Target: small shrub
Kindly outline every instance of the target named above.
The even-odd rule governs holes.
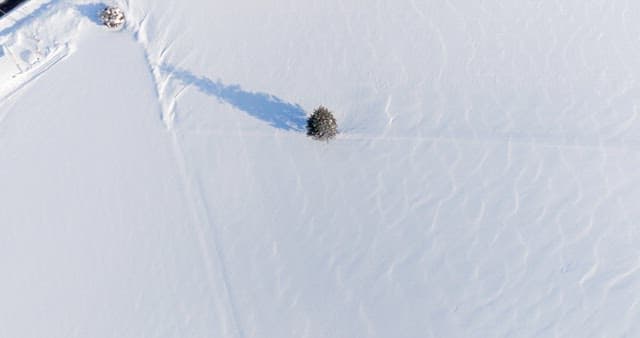
[[[337,122],[333,115],[331,111],[324,107],[320,105],[312,114],[307,121],[307,135],[317,140],[327,141],[335,137],[338,132],[337,128],[338,128]]]
[[[124,25],[125,21],[125,16],[123,10],[117,7],[107,7],[101,12],[100,17],[104,25],[112,29],[119,29]]]

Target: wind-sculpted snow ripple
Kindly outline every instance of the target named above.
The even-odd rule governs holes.
[[[637,335],[640,327],[631,320],[639,314],[631,296],[638,287],[638,264],[632,243],[637,240],[633,202],[640,197],[637,167],[640,163],[640,121],[637,117],[637,46],[639,5],[624,1],[600,2],[588,1],[507,3],[495,1],[470,2],[366,1],[327,1],[307,7],[294,2],[278,3],[277,10],[244,10],[243,4],[232,5],[213,24],[203,10],[178,5],[179,18],[147,8],[165,24],[186,21],[204,31],[216,47],[198,47],[189,39],[172,40],[171,45],[149,39],[148,49],[163,57],[156,64],[191,64],[193,73],[179,75],[197,88],[216,88],[221,84],[193,74],[213,74],[250,88],[266,88],[309,109],[321,103],[335,109],[343,132],[331,145],[308,143],[302,135],[270,132],[246,119],[210,118],[208,98],[182,93],[175,109],[180,116],[186,158],[203,187],[203,198],[221,232],[229,265],[229,283],[233,285],[239,323],[249,332],[266,332],[271,336],[352,336],[409,337]],[[183,32],[162,32],[178,38]],[[260,279],[261,291],[255,291],[255,281]]]
[[[279,2],[276,11],[247,10],[240,4],[228,8],[234,19],[222,15],[213,23],[201,8],[176,7],[216,45],[196,48],[191,39],[177,39],[169,46],[149,40],[149,49],[164,57],[158,64],[191,64],[192,74],[213,74],[251,88],[266,88],[282,97],[290,97],[307,109],[322,104],[335,108],[343,133],[330,145],[305,142],[303,135],[269,132],[244,119],[209,118],[209,100],[188,93],[180,96],[177,113],[187,117],[181,123],[186,157],[203,186],[203,197],[221,232],[229,265],[229,283],[233,285],[239,321],[247,332],[266,332],[271,336],[374,336],[412,337],[637,335],[640,328],[632,319],[639,314],[631,296],[638,287],[638,264],[632,243],[637,240],[633,202],[640,197],[637,167],[640,163],[640,121],[637,117],[637,45],[639,5],[624,1],[588,1],[507,3],[495,1],[405,1],[324,1],[305,8],[296,2]],[[195,87],[214,88],[220,84],[200,76],[184,74]],[[149,8],[164,24],[181,20]],[[261,291],[255,291],[255,281],[260,279]],[[182,32],[165,33],[178,38]]]
[[[223,233],[224,243],[236,243],[225,252],[232,264],[231,282],[236,290],[248,289],[257,278],[269,292],[235,297],[238,304],[272,304],[268,310],[239,305],[240,318],[258,318],[273,310],[292,320],[304,313],[314,332],[321,329],[319,323],[329,320],[340,329],[340,336],[364,334],[369,329],[384,337],[402,328],[413,327],[403,335],[413,338],[426,331],[436,336],[500,335],[518,331],[524,323],[578,335],[587,332],[634,332],[623,317],[593,322],[586,326],[578,319],[592,316],[601,307],[611,308],[620,303],[619,294],[632,292],[637,286],[638,261],[633,258],[635,208],[629,208],[640,194],[638,178],[633,168],[640,163],[638,153],[624,149],[561,148],[539,147],[535,144],[500,143],[447,140],[341,140],[333,147],[316,147],[314,143],[295,145],[294,136],[260,137],[260,142],[247,141],[244,135],[208,140],[212,133],[185,133],[190,163],[201,163],[192,173],[203,180],[210,172],[221,176],[221,180],[204,184],[207,204],[219,223],[227,225]],[[286,335],[284,328],[277,329],[264,322],[252,321],[250,326]],[[639,310],[623,305],[619,310],[631,319]],[[242,141],[244,155],[240,157],[228,147]],[[255,194],[261,191],[277,195],[279,199],[267,201]],[[344,309],[346,317],[325,317],[337,308]],[[336,164],[346,157],[359,166]],[[248,180],[245,184],[231,179],[238,175]],[[221,196],[215,191],[233,191],[232,196]],[[241,208],[252,210],[251,214],[232,211]],[[203,156],[217,158],[213,161],[202,162]],[[351,313],[361,313],[355,324]],[[314,312],[301,310],[313,304]],[[264,227],[264,219],[270,219],[271,226]],[[321,283],[323,292],[311,286]],[[316,292],[323,293],[322,302],[317,299]],[[512,313],[507,321],[502,313]]]

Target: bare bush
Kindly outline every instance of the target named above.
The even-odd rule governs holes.
[[[125,15],[122,9],[115,7],[107,7],[101,12],[100,17],[103,24],[109,28],[114,29],[119,29],[124,25],[125,21]]]

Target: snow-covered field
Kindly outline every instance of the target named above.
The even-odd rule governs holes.
[[[613,0],[520,1],[422,0],[188,0],[133,0],[116,2],[127,13],[127,28],[113,32],[98,25],[100,3],[80,0],[34,0],[14,20],[0,19],[0,235],[0,337],[311,337],[315,338],[530,337],[640,337],[640,173],[640,2]],[[320,104],[334,110],[342,133],[330,143],[312,141],[304,134],[305,117]]]

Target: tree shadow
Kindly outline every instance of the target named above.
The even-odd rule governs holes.
[[[100,18],[100,12],[106,8],[106,4],[96,3],[91,3],[89,4],[82,4],[76,5],[76,9],[83,15],[94,23],[98,25],[102,25]]]
[[[307,117],[302,107],[297,104],[290,103],[268,93],[252,92],[244,90],[238,85],[226,85],[218,80],[214,81],[204,77],[197,76],[187,71],[178,69],[170,65],[162,65],[159,70],[170,74],[176,79],[187,85],[193,85],[200,91],[205,94],[215,97],[221,101],[228,103],[252,116],[268,123],[272,126],[279,129],[293,131],[303,131],[306,124]]]

